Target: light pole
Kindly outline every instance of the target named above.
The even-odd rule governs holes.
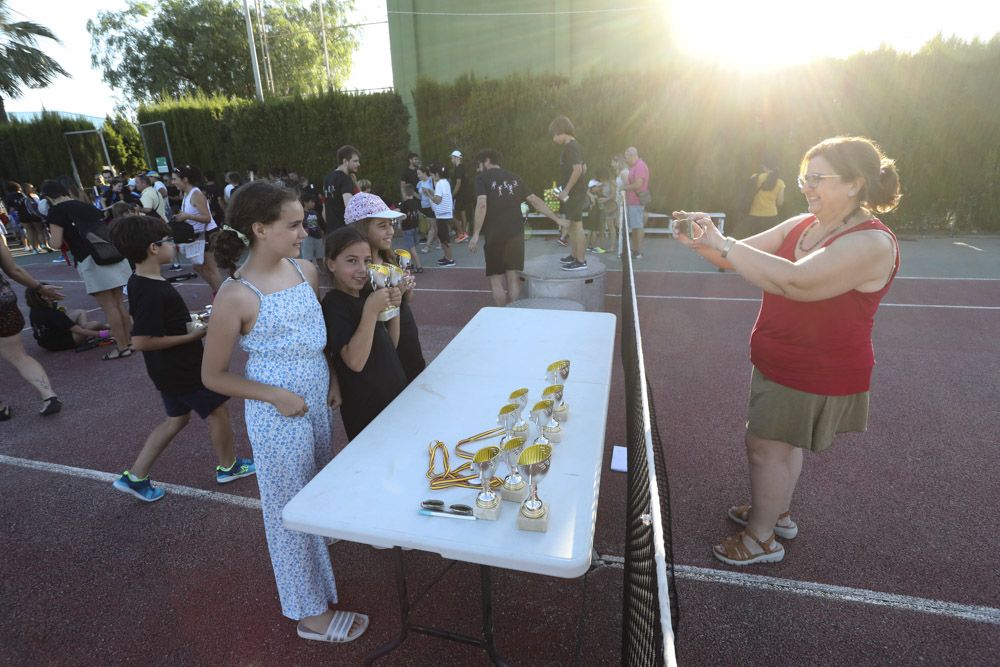
[[[243,0],[245,21],[246,25],[252,68],[255,83],[257,100],[262,102],[264,100],[260,75],[257,59],[256,50],[252,27],[248,0]]]

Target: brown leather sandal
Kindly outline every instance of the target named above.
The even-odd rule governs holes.
[[[733,536],[727,538],[721,543],[713,547],[713,555],[721,561],[730,565],[740,566],[758,563],[776,563],[782,560],[785,552],[783,546],[776,542],[774,533],[765,541],[761,541],[747,528]],[[752,553],[743,540],[744,536],[748,537],[762,549],[762,553]]]
[[[798,526],[790,517],[790,510],[779,515],[777,522],[773,529],[775,534],[783,539],[794,539],[798,533]],[[742,526],[747,526],[751,508],[749,504],[730,507],[727,513],[729,519]],[[788,518],[788,524],[782,525],[781,521]]]

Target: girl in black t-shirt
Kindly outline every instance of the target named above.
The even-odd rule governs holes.
[[[327,354],[331,359],[338,379],[343,400],[340,411],[349,441],[359,434],[406,386],[406,377],[395,348],[400,334],[400,316],[385,323],[378,321],[378,314],[391,305],[400,305],[401,294],[398,288],[382,288],[363,296],[369,280],[367,266],[373,257],[368,242],[354,226],[346,226],[333,232],[328,241],[327,266],[333,280],[334,289],[327,293],[321,304],[327,331]]]
[[[368,241],[372,257],[378,262],[398,265],[398,260],[392,246],[395,231],[394,220],[402,216],[401,212],[390,210],[379,198],[357,195],[358,201],[348,205],[345,219],[350,221]],[[400,332],[397,348],[397,352],[406,375],[408,385],[426,366],[420,343],[418,328],[409,303],[415,283],[412,276],[408,276],[400,286],[402,297],[399,320]],[[363,210],[364,218],[355,221],[352,216],[359,210]]]

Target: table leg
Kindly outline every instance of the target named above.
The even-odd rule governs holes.
[[[492,662],[498,667],[507,667],[507,663],[497,650],[494,639],[491,576],[491,568],[485,565],[480,566],[481,588],[481,606],[483,639],[474,638],[443,630],[409,623],[410,610],[405,577],[402,550],[397,547],[393,549],[397,582],[397,589],[400,605],[400,630],[399,635],[377,649],[367,657],[364,663],[366,667],[371,665],[379,658],[398,648],[408,636],[408,632],[412,631],[452,641],[469,644],[480,648],[487,652]]]
[[[407,637],[410,628],[409,619],[409,605],[402,552],[402,548],[396,547],[392,549],[395,567],[397,588],[400,607],[400,632],[397,637],[382,645],[366,658],[364,663],[365,667],[372,665],[374,661],[397,648]]]

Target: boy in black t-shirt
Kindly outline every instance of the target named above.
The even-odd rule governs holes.
[[[151,466],[172,440],[189,422],[191,409],[207,421],[219,464],[216,468],[216,480],[221,484],[255,474],[254,460],[235,457],[229,412],[225,404],[228,398],[205,388],[201,380],[202,340],[207,330],[204,324],[193,323],[183,298],[160,274],[161,266],[173,262],[175,250],[170,227],[161,219],[148,216],[128,216],[117,221],[111,229],[112,240],[121,253],[136,265],[135,272],[128,282],[129,308],[133,320],[132,347],[143,353],[148,374],[159,391],[168,417],[150,433],[133,466],[114,482],[114,488],[150,503],[163,497],[164,491],[152,485],[148,476]]]
[[[418,251],[419,226],[421,213],[420,199],[416,194],[414,186],[407,183],[402,186],[404,199],[399,205],[398,209],[406,215],[401,222],[401,228],[403,232],[404,241],[403,246],[411,253],[412,273],[422,273],[423,269]]]

